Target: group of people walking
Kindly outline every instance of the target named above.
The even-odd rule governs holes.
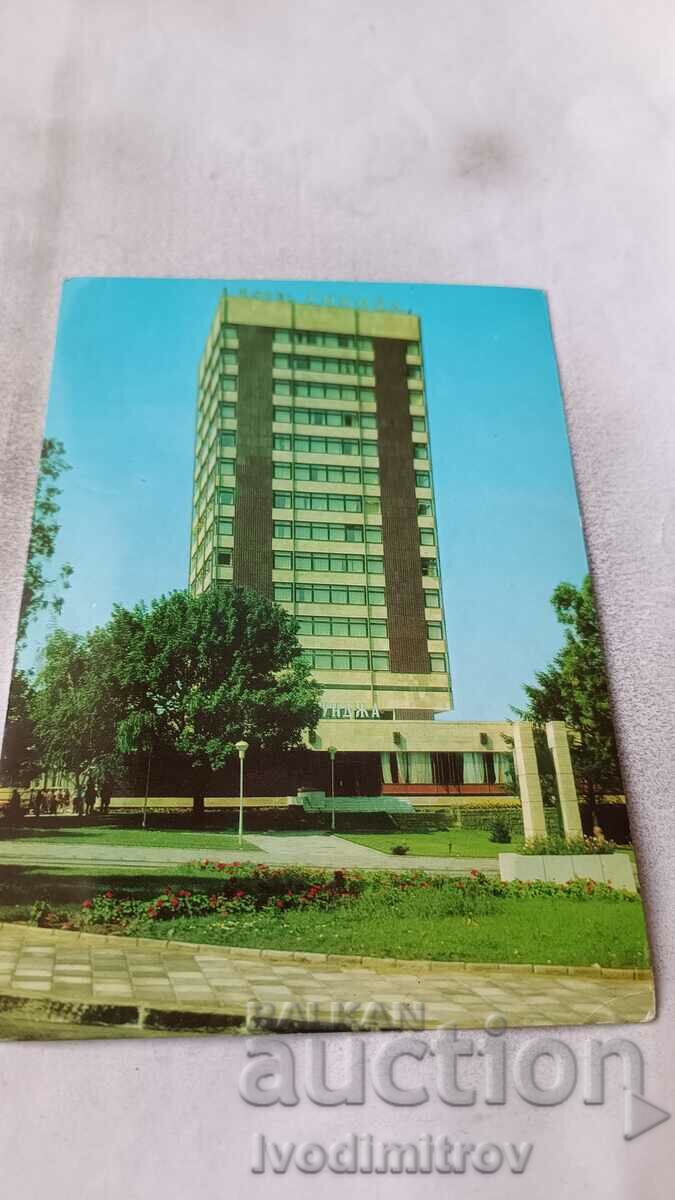
[[[18,789],[14,789],[5,810],[6,817],[11,820],[19,819],[23,816],[31,814],[37,818],[46,815],[56,815],[60,813],[72,813],[79,816],[93,816],[98,802],[98,810],[105,815],[109,811],[112,795],[112,785],[107,778],[99,783],[90,775],[81,787],[75,788],[73,792],[66,788],[32,788],[22,794]]]

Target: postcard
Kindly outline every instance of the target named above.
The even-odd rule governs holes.
[[[654,1016],[653,977],[595,598],[584,545],[546,298],[535,290],[398,284],[75,278],[64,285],[0,766],[0,1037],[36,1039],[314,1030],[435,1029],[640,1022]]]

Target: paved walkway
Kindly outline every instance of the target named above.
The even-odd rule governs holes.
[[[568,1025],[641,1021],[653,1016],[654,1002],[651,978],[587,967],[585,974],[559,974],[564,968],[537,968],[418,962],[225,948],[41,929],[15,924],[0,924],[0,1037],[17,1037],[17,1014],[23,1019],[113,1026],[118,1030],[158,1029],[243,1028],[247,1010],[286,1021],[286,1028],[438,1027],[481,1028],[489,1017],[499,1013],[509,1026]]]
[[[455,875],[467,874],[474,867],[492,875],[497,873],[497,859],[449,858],[410,855],[393,856],[333,835],[313,834],[298,836],[246,834],[245,840],[256,847],[255,851],[219,850],[215,837],[204,848],[124,847],[66,838],[58,842],[47,842],[38,837],[0,840],[0,863],[23,865],[41,865],[53,867],[94,866],[153,868],[183,864],[206,858],[218,861],[264,862],[270,865],[297,865],[321,867],[328,869],[349,868],[399,871],[418,868]]]

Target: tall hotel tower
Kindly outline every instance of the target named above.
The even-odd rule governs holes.
[[[444,628],[419,319],[410,315],[222,295],[199,367],[190,579],[195,595],[222,582],[247,586],[280,603],[296,616],[303,649],[322,687],[325,716],[409,720],[429,719],[452,706]]]

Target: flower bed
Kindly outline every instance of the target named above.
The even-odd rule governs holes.
[[[597,899],[625,902],[637,902],[636,895],[590,879],[560,884],[543,880],[508,882],[488,877],[476,870],[463,877],[449,877],[417,870],[399,873],[384,872],[370,873],[367,877],[356,871],[329,872],[302,868],[269,868],[265,866],[204,860],[198,866],[209,879],[209,887],[193,889],[165,887],[148,900],[132,899],[109,889],[84,900],[77,914],[59,913],[44,900],[34,903],[30,919],[39,926],[70,928],[94,927],[123,932],[141,932],[143,927],[180,918],[219,918],[224,921],[256,913],[272,918],[296,910],[313,908],[328,911],[340,906],[386,901],[394,918],[401,898],[415,892],[434,893],[443,903],[445,913],[474,917],[493,911],[500,899],[542,898],[587,901]]]

